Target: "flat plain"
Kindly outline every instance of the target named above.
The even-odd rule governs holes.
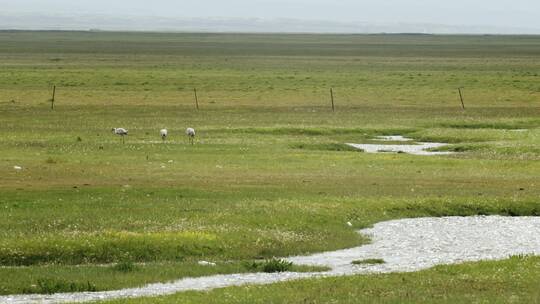
[[[337,35],[211,34],[4,31],[0,33],[0,278],[0,294],[35,293],[118,289],[190,276],[257,271],[252,261],[359,246],[370,241],[354,232],[383,220],[412,217],[464,215],[540,215],[540,36]],[[274,302],[353,302],[357,298],[389,302],[539,301],[540,259],[535,257],[514,257],[504,261],[437,267],[420,273],[310,280],[259,287],[228,288],[207,293],[187,293],[162,298],[118,301],[143,303]],[[368,143],[378,135],[403,135],[419,141],[447,142],[454,155],[425,157],[403,154],[368,154],[349,148],[344,143]],[[110,131],[114,126],[129,129],[125,144]],[[193,126],[198,133],[194,145],[189,145],[184,129]],[[164,143],[158,135],[161,128],[169,129],[169,137]],[[56,88],[54,111],[49,107],[53,84]],[[461,105],[457,88],[463,88],[465,111]],[[197,264],[200,260],[216,262],[215,268]],[[335,112],[330,107],[330,88],[334,90]],[[198,92],[199,110],[195,109],[194,88]]]

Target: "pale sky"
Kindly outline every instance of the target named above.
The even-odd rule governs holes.
[[[425,23],[472,26],[476,25],[504,27],[540,29],[540,0],[333,0],[179,0],[91,0],[0,0],[0,12],[6,14],[34,13],[47,14],[105,14],[115,16],[156,16],[186,18],[196,17],[284,18],[353,22],[396,23]]]

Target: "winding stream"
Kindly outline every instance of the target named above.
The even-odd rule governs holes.
[[[540,255],[540,217],[474,216],[476,217],[457,217],[402,219],[378,223],[372,228],[360,230],[359,233],[371,236],[372,240],[371,244],[353,248],[304,256],[291,257],[287,259],[297,264],[326,266],[331,268],[329,272],[317,273],[262,273],[219,275],[197,278],[187,278],[168,283],[153,284],[138,288],[132,288],[113,291],[76,293],[47,295],[17,295],[0,297],[0,303],[54,303],[85,302],[123,298],[166,295],[189,290],[204,290],[249,284],[265,284],[321,276],[337,276],[375,273],[406,272],[416,271],[442,264],[450,264],[471,261],[504,259],[512,255],[523,254],[531,254]],[[350,262],[370,258],[384,259],[385,264],[367,265],[354,265]]]

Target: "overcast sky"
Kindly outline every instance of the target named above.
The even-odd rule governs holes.
[[[476,25],[504,27],[540,29],[540,0],[226,0],[91,0],[0,0],[1,13],[77,14],[104,14],[116,16],[157,16],[186,18],[199,17],[284,18],[354,22],[395,23],[426,23],[469,26]]]

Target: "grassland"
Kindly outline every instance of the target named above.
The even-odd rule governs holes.
[[[216,290],[204,293],[189,292],[166,297],[111,301],[106,303],[110,304],[171,303],[539,303],[540,293],[537,287],[540,282],[540,258],[522,257],[513,257],[501,262],[490,262],[468,263],[456,266],[438,266],[432,269],[414,273],[377,275],[308,280],[264,286],[236,287]]]
[[[356,246],[367,241],[354,231],[382,220],[406,217],[485,214],[540,215],[540,36],[320,35],[247,35],[43,32],[0,32],[0,260],[1,294],[31,292],[39,280],[91,283],[99,291],[189,276],[248,271],[243,265],[253,260]],[[467,271],[484,287],[499,267],[507,267],[502,281],[516,277],[524,266],[538,267],[538,258],[443,268],[420,273],[377,277],[390,290],[399,280],[426,280],[426,294],[441,294],[447,286],[428,282],[447,279],[445,272]],[[453,143],[448,149],[465,152],[451,156],[371,155],[343,148],[342,143],[368,141],[373,135],[402,134],[418,139]],[[257,288],[268,291],[264,303],[291,294],[294,301],[300,301],[304,291],[292,292],[289,286],[304,286],[306,292],[333,281],[335,294],[371,278],[359,277],[305,282]],[[131,131],[124,145],[109,130],[120,125]],[[116,273],[112,264],[126,261],[140,265],[133,271]],[[182,132],[189,125],[198,131],[197,143],[190,147]],[[206,302],[204,294],[179,295],[183,302]],[[57,85],[56,108],[50,111],[49,102],[52,84]],[[329,87],[335,88],[336,112],[329,110]],[[456,87],[464,87],[466,110],[461,110]],[[162,144],[158,131],[166,126],[171,134],[168,142]],[[194,110],[193,90],[198,88],[201,111]],[[478,298],[494,299],[495,289],[477,293]],[[216,268],[197,266],[199,259],[217,262]],[[244,289],[228,289],[223,292],[249,296]],[[412,283],[402,286],[409,295],[416,286]],[[456,284],[456,294],[467,285]],[[372,299],[387,299],[376,292]]]

